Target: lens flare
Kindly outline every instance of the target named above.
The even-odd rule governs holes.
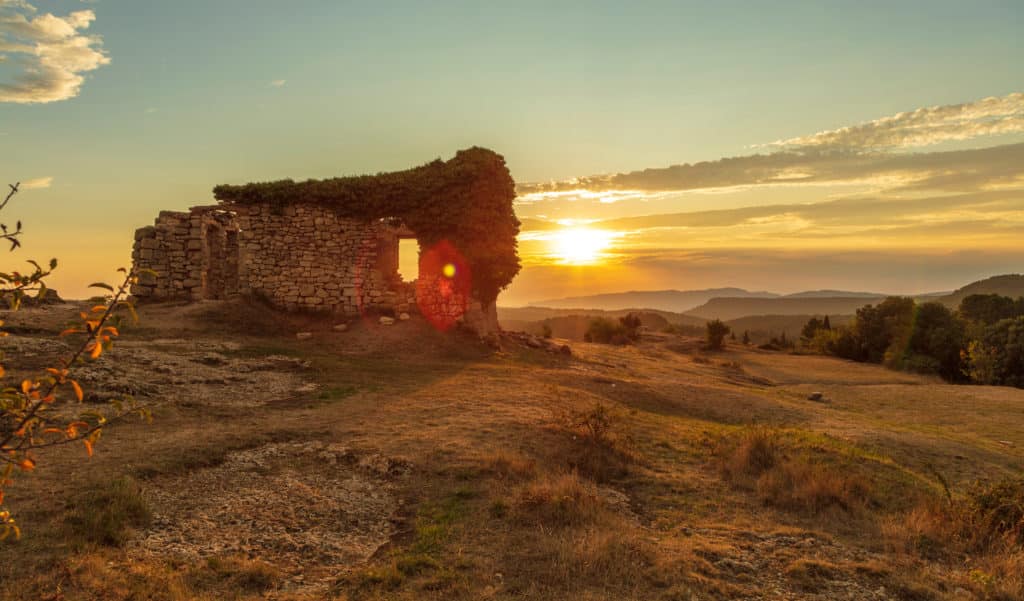
[[[437,329],[443,331],[452,327],[466,312],[471,294],[471,272],[465,260],[456,248],[445,239],[434,246],[424,249],[420,256],[419,277],[416,282],[416,301],[421,314]]]

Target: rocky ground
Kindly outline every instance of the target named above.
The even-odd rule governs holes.
[[[1020,473],[1024,458],[1021,390],[948,386],[933,380],[819,357],[801,357],[734,347],[723,353],[705,354],[696,340],[652,334],[633,347],[573,344],[516,334],[504,337],[499,351],[457,334],[436,332],[416,317],[383,325],[374,318],[344,324],[308,317],[283,318],[251,306],[207,303],[143,307],[141,325],[127,328],[111,352],[76,372],[87,392],[85,407],[102,407],[107,399],[130,395],[153,410],[153,424],[120,424],[107,432],[88,464],[77,449],[49,452],[31,477],[19,476],[7,499],[29,536],[0,550],[2,599],[183,599],[204,598],[347,599],[804,599],[809,600],[996,599],[1013,578],[980,562],[964,568],[962,556],[933,561],[897,550],[889,538],[911,504],[908,496],[935,492],[927,466],[940,465],[957,491],[975,474]],[[722,478],[718,448],[754,423],[777,428],[799,444],[794,450],[866,475],[875,490],[872,504],[855,510],[801,511],[767,506],[757,492]],[[137,483],[150,519],[130,525],[118,546],[96,544],[67,517],[81,510],[80,495],[122,475]],[[67,345],[55,336],[77,307],[51,305],[6,316],[12,334],[0,340],[12,376],[44,366]],[[213,559],[265,566],[268,575],[249,590],[240,575],[209,567]],[[59,409],[70,416],[84,407],[72,403]],[[592,417],[597,406],[606,407],[608,418]]]

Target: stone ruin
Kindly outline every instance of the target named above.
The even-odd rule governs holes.
[[[132,256],[134,269],[154,271],[142,274],[130,292],[139,300],[201,300],[245,297],[258,298],[281,310],[324,312],[348,318],[369,315],[397,315],[419,312],[443,328],[458,324],[485,336],[499,331],[495,302],[481,303],[466,290],[446,285],[444,274],[433,274],[433,281],[425,281],[421,268],[419,281],[405,282],[399,273],[399,241],[416,235],[396,219],[365,220],[339,216],[332,206],[299,198],[282,205],[272,202],[224,203],[193,207],[184,212],[161,211],[154,225],[136,229]]]

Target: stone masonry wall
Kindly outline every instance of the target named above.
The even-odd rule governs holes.
[[[406,313],[416,303],[411,287],[403,285],[398,274],[398,248],[399,230],[381,222],[369,223],[337,217],[329,208],[314,204],[296,204],[277,209],[268,205],[247,205],[234,208],[241,231],[240,244],[243,283],[249,291],[264,296],[273,304],[290,310],[299,309],[327,310],[353,315],[369,309],[388,309]]]
[[[281,309],[321,311],[353,316],[369,311],[416,312],[417,296],[428,318],[444,311],[450,323],[461,322],[482,334],[498,332],[494,305],[484,311],[479,302],[467,298],[458,303],[440,297],[436,282],[403,283],[398,273],[398,239],[412,236],[412,232],[380,222],[369,223],[339,217],[328,207],[311,203],[297,203],[278,208],[263,204],[192,207],[189,212],[161,212],[154,225],[136,230],[133,257],[134,267],[155,270],[157,277],[143,276],[131,292],[140,299],[222,299],[242,295],[260,296]]]

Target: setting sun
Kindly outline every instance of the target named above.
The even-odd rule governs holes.
[[[551,240],[551,254],[558,259],[561,263],[578,265],[595,263],[599,261],[614,235],[610,231],[584,228],[569,228],[555,232]]]

